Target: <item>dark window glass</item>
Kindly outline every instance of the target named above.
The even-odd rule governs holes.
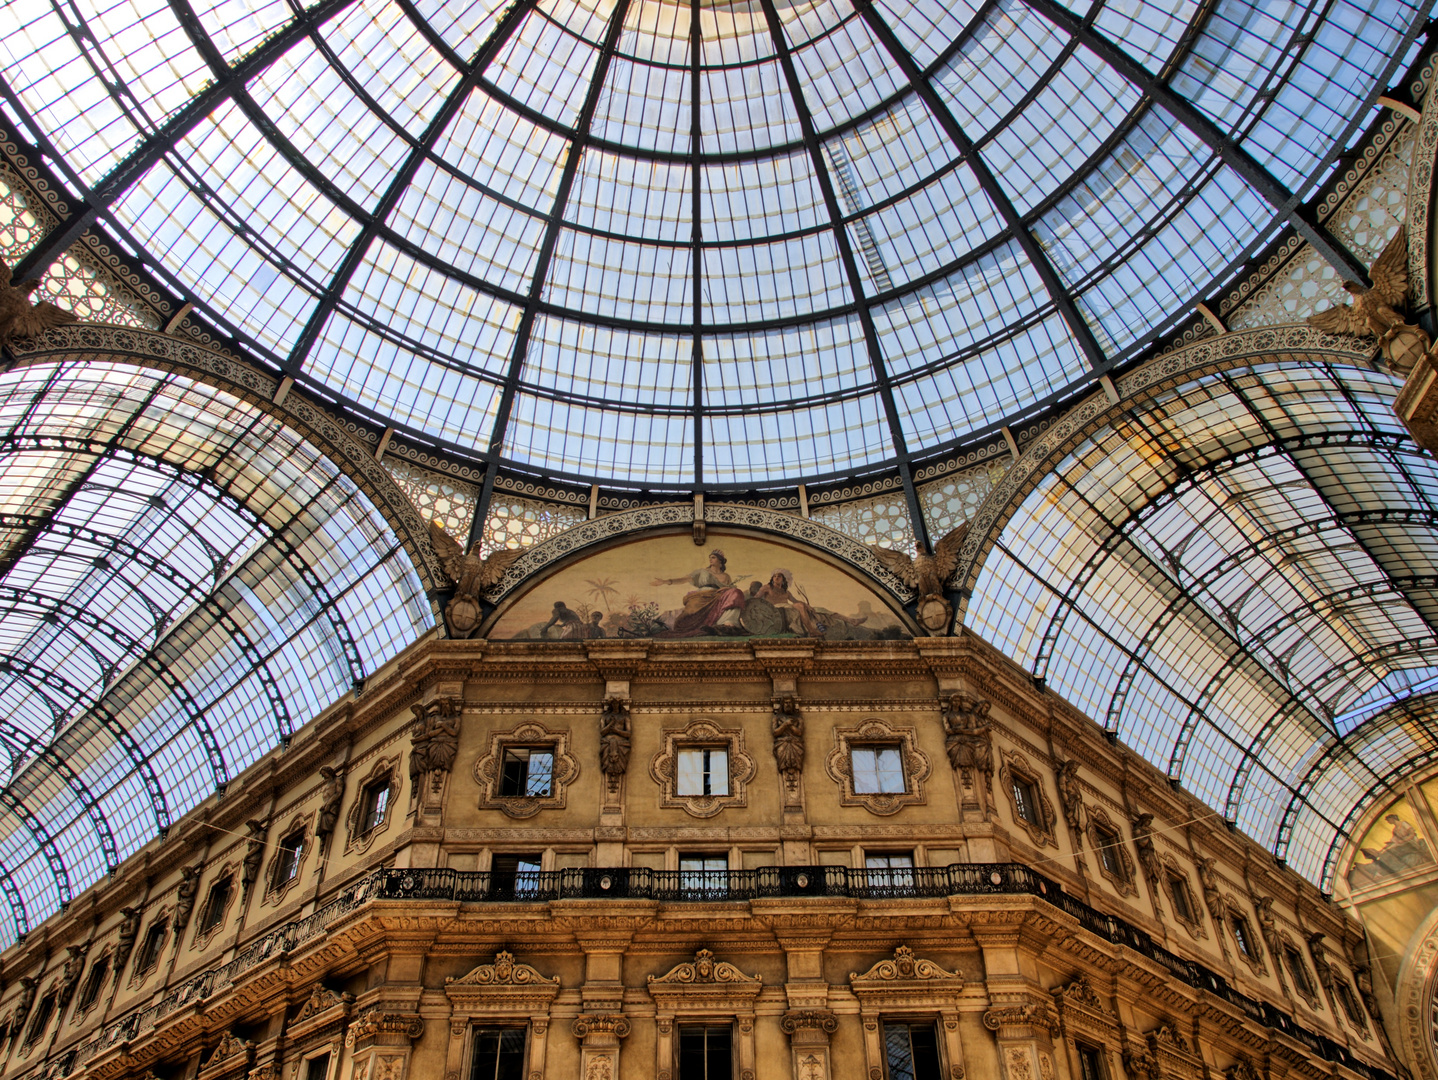
[[[1314,990],[1300,953],[1294,948],[1285,946],[1284,951],[1285,960],[1296,989],[1301,993],[1312,996]]]
[[[279,887],[294,879],[298,872],[300,859],[303,852],[304,836],[303,832],[297,830],[280,841],[275,867],[273,885]]]
[[[39,1003],[30,1021],[25,1041],[26,1048],[32,1045],[46,1030],[54,1008],[55,1000],[54,994],[47,994]]]
[[[853,789],[856,794],[877,793],[905,793],[906,787],[900,748],[896,746],[883,747],[855,747],[851,749],[851,764],[853,776]]]
[[[1178,875],[1168,874],[1169,891],[1177,918],[1191,922],[1196,921],[1190,901],[1189,892],[1186,881]]]
[[[1236,944],[1243,955],[1250,958],[1254,956],[1248,923],[1242,916],[1234,916],[1231,920],[1231,925]]]
[[[389,780],[382,780],[365,787],[362,797],[361,833],[366,833],[384,823],[390,792]]]
[[[474,1032],[472,1067],[470,1080],[524,1080],[526,1030],[522,1028],[476,1028]]]
[[[1079,1043],[1077,1047],[1081,1073],[1081,1080],[1105,1080],[1105,1075],[1103,1069],[1101,1052],[1097,1048]]]
[[[1364,1020],[1352,987],[1348,982],[1339,980],[1336,984],[1337,994],[1341,1005],[1351,1022],[1361,1028],[1365,1026]]]
[[[537,892],[541,867],[541,858],[537,853],[516,855],[495,855],[492,862],[491,889],[498,898],[511,897],[521,898]]]
[[[167,923],[160,921],[151,925],[146,935],[135,968],[136,973],[148,972],[158,961],[163,945],[167,930]]]
[[[1101,866],[1106,872],[1120,878],[1124,877],[1118,846],[1121,841],[1117,833],[1110,829],[1096,825],[1093,830],[1095,843]]]
[[[914,878],[913,871],[914,863],[912,853],[897,853],[865,852],[865,859],[868,881],[871,886],[885,886],[907,888],[912,887]]]
[[[729,794],[727,748],[702,748],[677,751],[676,796],[725,796]]]
[[[883,1027],[888,1080],[941,1080],[939,1057],[934,1027],[930,1024],[914,1024],[886,1022]]]
[[[1018,817],[1024,821],[1036,826],[1040,825],[1040,819],[1035,788],[1032,783],[1015,775],[1012,781],[1012,791]]]
[[[215,928],[222,919],[228,901],[232,883],[231,875],[226,875],[212,883],[200,921],[199,932],[203,934]]]
[[[327,1080],[330,1062],[330,1053],[324,1053],[308,1060],[304,1075],[306,1080]]]
[[[551,794],[553,771],[553,752],[547,749],[512,748],[505,750],[501,783],[501,795],[512,797],[546,797]]]
[[[727,886],[728,856],[699,853],[680,854],[679,861],[679,868],[681,876],[681,887],[686,890],[723,891]]]
[[[678,1034],[678,1080],[732,1080],[732,1031],[729,1025],[708,1027],[680,1027]]]
[[[93,1005],[98,998],[104,984],[109,968],[109,957],[105,956],[95,962],[91,965],[87,979],[81,992],[78,1009],[82,1011]]]

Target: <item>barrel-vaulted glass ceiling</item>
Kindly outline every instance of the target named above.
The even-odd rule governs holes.
[[[307,10],[281,0],[53,0],[14,9],[24,23],[0,41],[7,113],[56,159],[85,216],[145,259],[168,287],[258,358],[380,423],[450,448],[542,471],[625,483],[739,485],[849,472],[939,450],[1069,394],[1169,330],[1291,221],[1408,57],[1428,7],[1405,0],[1074,0],[692,0],[323,0]]]

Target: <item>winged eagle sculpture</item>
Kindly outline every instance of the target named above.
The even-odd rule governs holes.
[[[77,322],[77,316],[48,302],[31,303],[30,295],[41,284],[37,278],[17,285],[12,283],[12,270],[4,260],[0,260],[0,345],[9,345],[13,339],[29,339],[37,337],[52,328]]]
[[[1343,287],[1354,297],[1352,304],[1332,307],[1309,317],[1308,324],[1326,332],[1376,338],[1384,356],[1394,374],[1407,375],[1431,343],[1423,330],[1405,321],[1401,311],[1405,304],[1408,290],[1408,260],[1406,234],[1400,230],[1374,262],[1369,272],[1374,285],[1367,289],[1353,282],[1345,282]]]
[[[966,521],[939,540],[932,554],[920,554],[913,558],[901,552],[870,545],[876,557],[907,585],[918,591],[917,609],[920,623],[932,636],[939,636],[947,632],[954,609],[945,596],[945,584],[957,567],[959,551],[969,527]]]
[[[460,544],[438,523],[431,520],[429,526],[431,539],[446,574],[456,586],[455,593],[445,609],[446,622],[452,638],[467,638],[478,627],[481,612],[480,594],[498,584],[509,568],[523,553],[523,549],[506,549],[493,552],[486,558],[479,557],[477,544],[466,553]]]

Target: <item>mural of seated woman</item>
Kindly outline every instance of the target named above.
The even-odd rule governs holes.
[[[735,584],[735,578],[727,572],[727,560],[722,550],[716,548],[710,554],[707,566],[696,570],[681,578],[654,578],[650,584],[655,587],[689,584],[695,588],[684,596],[681,609],[677,612],[671,629],[656,636],[668,638],[684,638],[710,634],[744,634],[741,617],[746,601],[744,594]]]

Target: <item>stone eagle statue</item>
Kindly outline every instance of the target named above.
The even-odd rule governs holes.
[[[28,339],[37,337],[52,328],[77,322],[77,316],[48,302],[31,303],[29,296],[40,284],[38,278],[15,286],[12,282],[12,270],[4,260],[0,258],[0,344],[9,345],[12,339]]]
[[[461,545],[438,523],[431,519],[429,526],[431,539],[446,574],[456,585],[455,594],[444,611],[451,637],[467,638],[478,625],[480,613],[480,594],[498,584],[508,569],[523,554],[523,549],[510,549],[495,551],[486,558],[479,557],[477,544],[465,553]]]
[[[932,555],[922,553],[913,558],[901,552],[870,545],[876,557],[907,585],[919,592],[917,604],[919,621],[932,636],[946,633],[953,610],[945,595],[945,583],[957,567],[959,550],[967,533],[968,523],[964,522],[937,542]]]
[[[1405,305],[1408,289],[1408,258],[1406,236],[1401,229],[1379,255],[1369,271],[1374,287],[1367,289],[1353,282],[1345,282],[1343,288],[1354,297],[1352,304],[1332,307],[1309,317],[1307,323],[1323,331],[1360,337],[1376,338],[1386,360],[1394,374],[1406,375],[1429,346],[1429,336],[1418,327],[1407,323],[1400,312]]]

